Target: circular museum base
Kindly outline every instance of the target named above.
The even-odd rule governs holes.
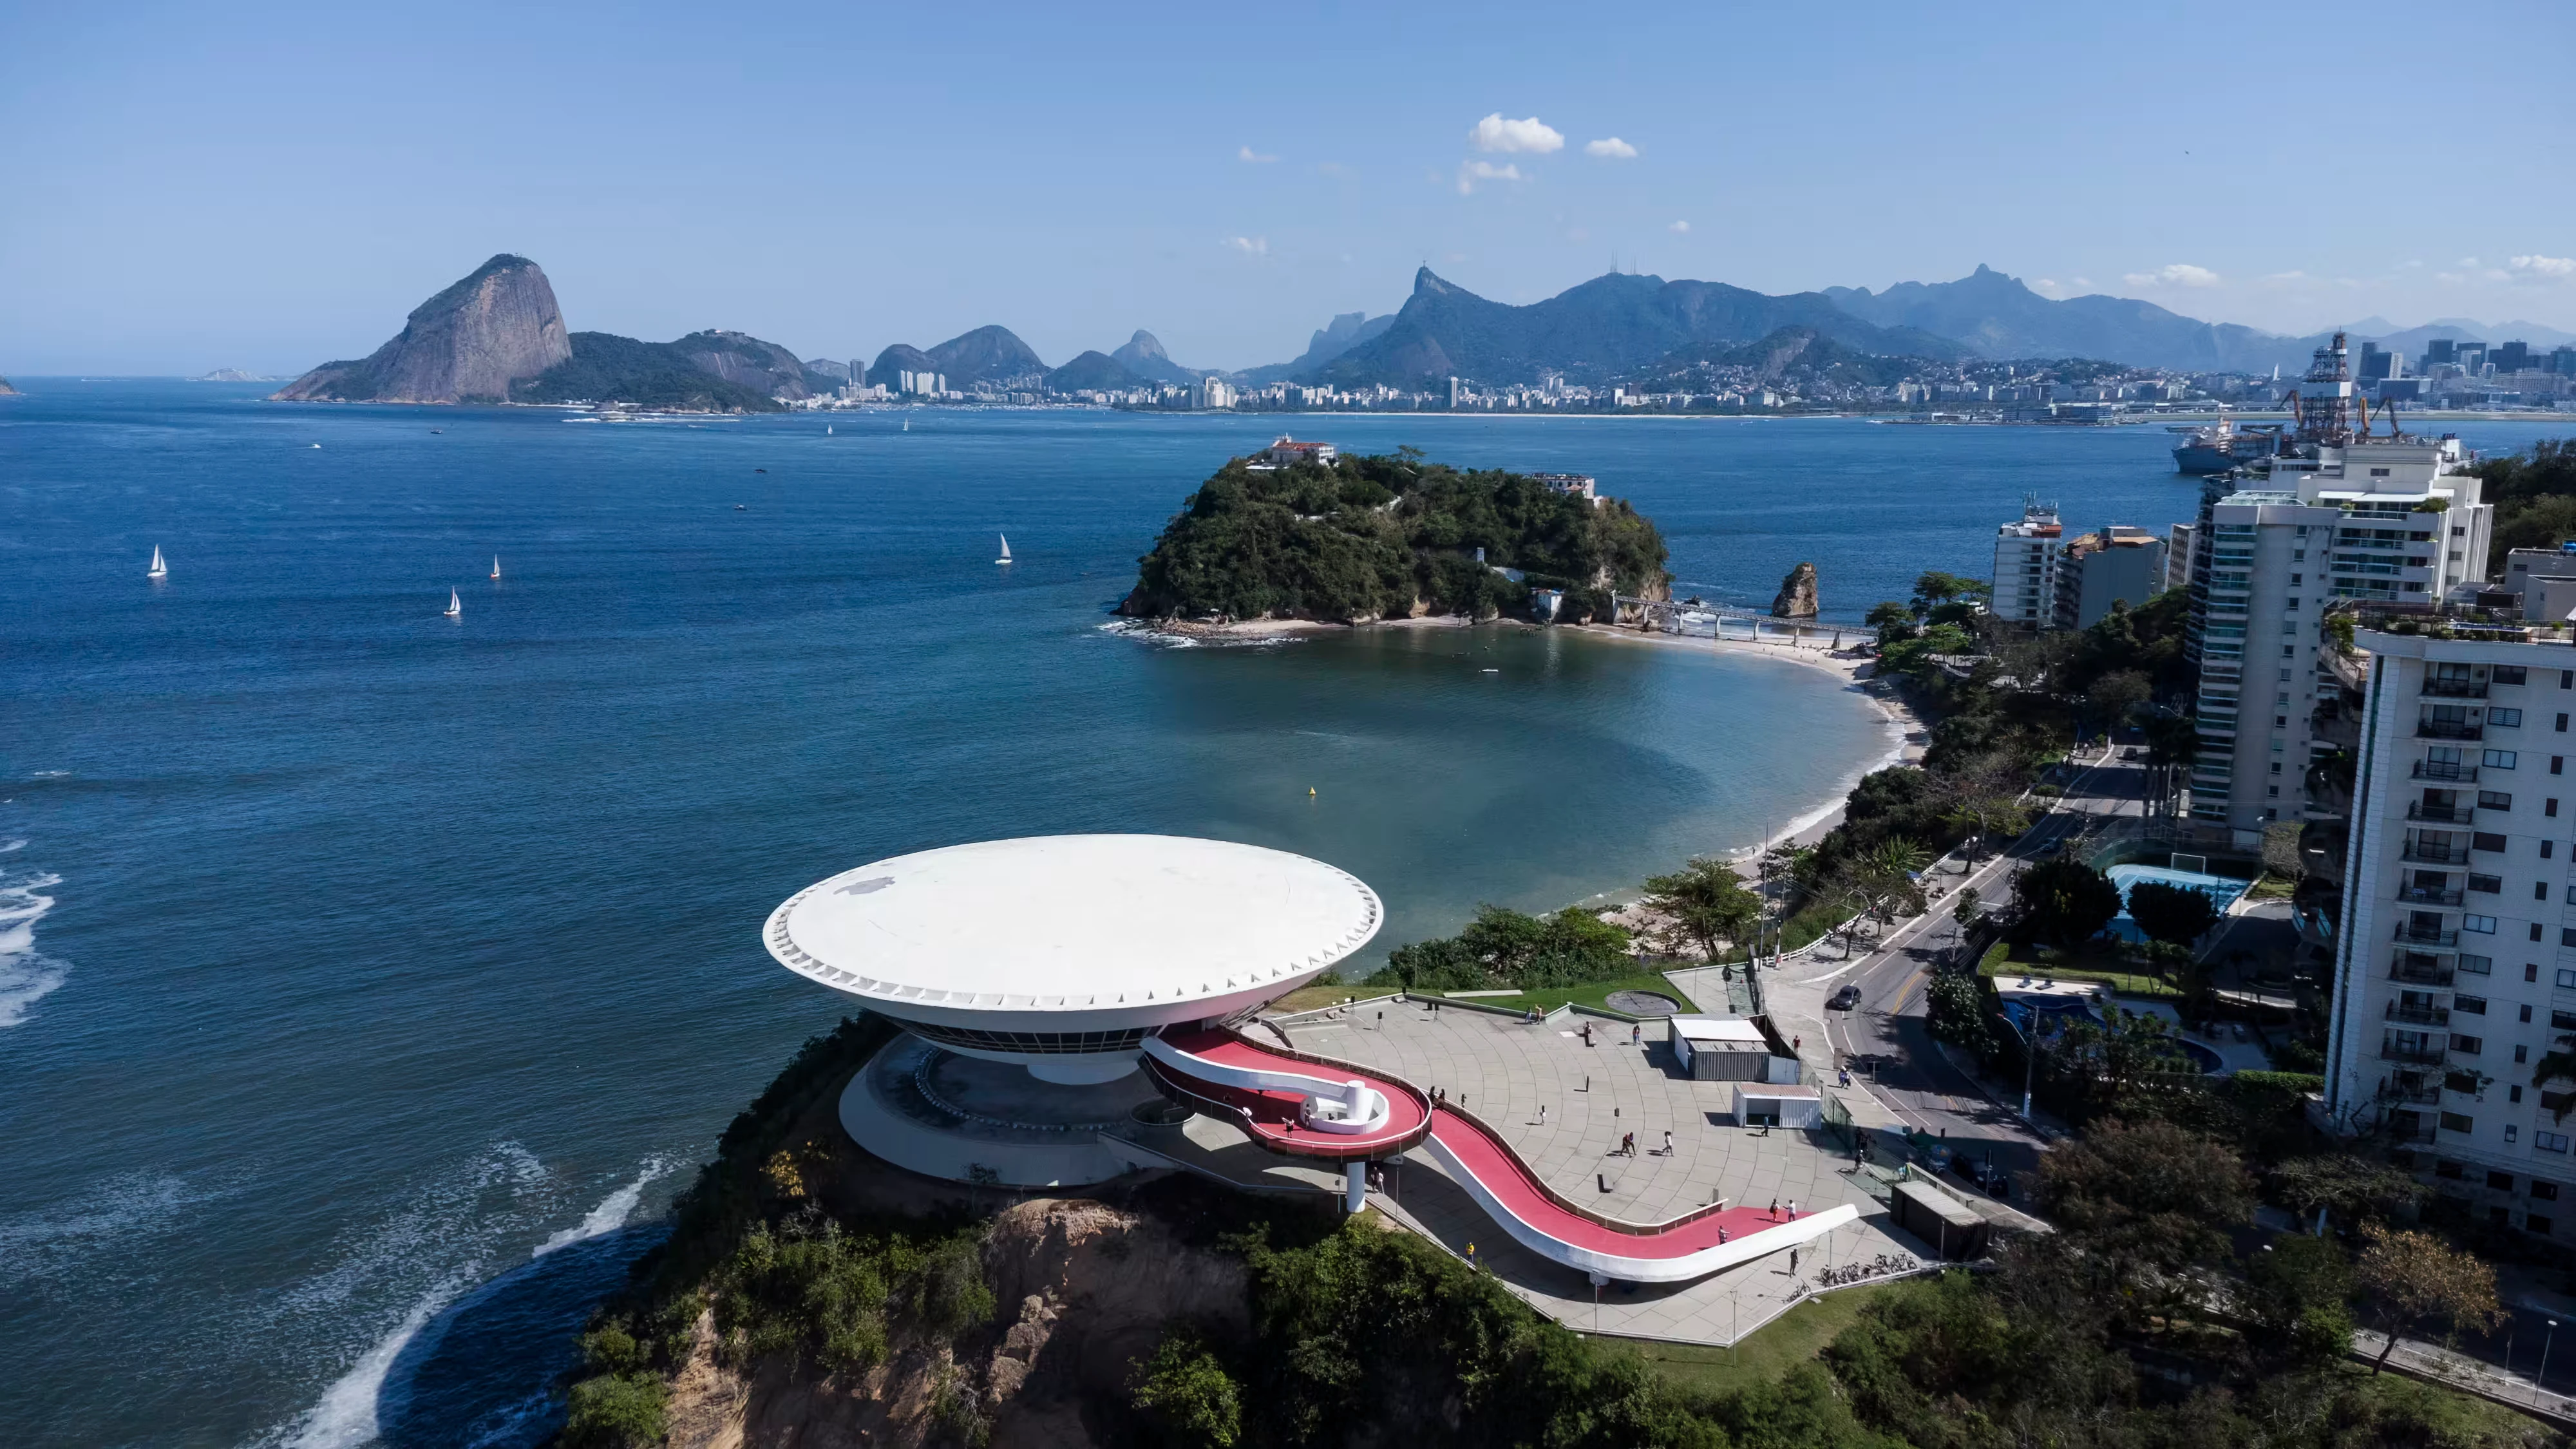
[[[1144,1074],[1131,1071],[1105,1082],[1060,1083],[1037,1080],[1023,1065],[962,1056],[905,1032],[882,1049],[850,1082],[839,1101],[839,1118],[853,1140],[873,1154],[910,1171],[960,1183],[984,1182],[1017,1187],[1076,1186],[1099,1182],[1131,1170],[1131,1160],[1114,1149],[1114,1139],[1169,1130],[1167,1105]]]

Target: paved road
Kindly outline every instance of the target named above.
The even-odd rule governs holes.
[[[1958,933],[1949,913],[1960,888],[1973,887],[1990,907],[2009,898],[2012,875],[2054,844],[2077,834],[2095,816],[2140,814],[2141,767],[2111,762],[2106,755],[2077,773],[2064,798],[2006,851],[1957,873],[1935,877],[1947,893],[1923,915],[1896,925],[1853,960],[1838,959],[1830,950],[1786,964],[1764,980],[1766,1003],[1797,1032],[1815,1023],[1838,1058],[1858,1061],[1854,1077],[1902,1124],[1941,1137],[1970,1152],[1990,1152],[1998,1164],[2015,1173],[2030,1170],[2044,1141],[2019,1117],[2017,1095],[2000,1102],[1949,1060],[1929,1035],[1923,995],[1932,970],[1955,946]],[[1845,983],[1860,987],[1860,1003],[1848,1012],[1826,1011],[1822,1002]],[[1946,858],[1935,870],[1954,871],[1964,863]]]

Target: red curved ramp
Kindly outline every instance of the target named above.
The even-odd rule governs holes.
[[[1391,1155],[1419,1143],[1515,1241],[1548,1259],[1608,1281],[1685,1282],[1815,1239],[1859,1217],[1848,1203],[1794,1218],[1750,1208],[1711,1206],[1660,1224],[1637,1224],[1586,1209],[1548,1186],[1498,1133],[1463,1109],[1431,1101],[1410,1083],[1328,1058],[1262,1046],[1228,1030],[1166,1032],[1161,1053],[1149,1052],[1145,1066],[1166,1089],[1191,1104],[1244,1125],[1260,1145],[1286,1154],[1346,1161]],[[1251,1079],[1247,1074],[1270,1074],[1318,1083],[1359,1081],[1387,1095],[1388,1127],[1362,1143],[1297,1125],[1304,1098],[1293,1091],[1229,1085]],[[1418,1103],[1423,1121],[1404,1117]]]
[[[1206,1114],[1234,1122],[1259,1145],[1284,1155],[1338,1162],[1384,1159],[1421,1142],[1430,1127],[1431,1103],[1428,1094],[1403,1080],[1326,1058],[1259,1046],[1231,1030],[1198,1028],[1166,1030],[1143,1058],[1144,1067],[1166,1094]],[[1379,1095],[1386,1109],[1384,1122],[1361,1132],[1331,1132],[1310,1124],[1306,1108],[1313,1091],[1355,1082]]]

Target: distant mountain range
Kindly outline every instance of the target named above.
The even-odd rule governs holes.
[[[1516,306],[1480,297],[1422,268],[1402,309],[1376,318],[1357,311],[1334,316],[1297,359],[1227,374],[1176,364],[1153,333],[1140,329],[1112,352],[1088,351],[1055,370],[1007,327],[983,325],[925,350],[899,343],[882,350],[862,380],[893,385],[897,371],[940,373],[954,390],[994,384],[1072,392],[1193,383],[1214,374],[1254,388],[1279,381],[1434,390],[1452,376],[1487,385],[1536,382],[1550,372],[1579,383],[1682,377],[1702,368],[1770,365],[1773,355],[1849,379],[1889,371],[1863,359],[2089,359],[2141,367],[2258,373],[2302,368],[2329,333],[2300,338],[2189,318],[2144,301],[2098,295],[2052,300],[1983,265],[1959,281],[1769,295],[1725,284],[1611,272],[1537,303]],[[852,363],[801,360],[785,348],[742,333],[711,329],[666,344],[567,329],[548,282],[534,261],[502,253],[412,311],[402,332],[366,358],[322,364],[273,395],[280,400],[423,402],[621,400],[646,406],[761,411],[854,381]],[[2344,327],[2354,347],[2367,340],[2415,356],[2432,338],[2524,340],[2545,348],[2576,342],[2576,334],[2524,321],[2489,326],[2457,317],[2402,330],[2375,316]]]
[[[1384,333],[1318,368],[1315,377],[1341,385],[1429,386],[1452,375],[1490,382],[1535,381],[1541,372],[1558,372],[1575,382],[1603,381],[1695,344],[1746,342],[1788,326],[1806,326],[1846,346],[1875,354],[1957,358],[1968,350],[1946,338],[1907,328],[1883,328],[1853,317],[1816,292],[1775,297],[1727,285],[1616,273],[1599,277],[1537,304],[1514,306],[1483,299],[1438,277],[1426,267],[1417,272],[1413,294]]]

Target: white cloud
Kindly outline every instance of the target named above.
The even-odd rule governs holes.
[[[2072,287],[2080,291],[2089,291],[2094,285],[2089,278],[2078,276],[2071,279]]]
[[[1461,196],[1471,194],[1478,181],[1519,181],[1524,179],[1514,163],[1498,164],[1483,161],[1471,160],[1462,163],[1456,177],[1456,189]]]
[[[1265,256],[1267,252],[1267,238],[1237,236],[1221,239],[1220,244],[1234,249],[1246,256],[1252,257]]]
[[[2544,255],[2516,255],[2510,259],[2510,269],[2523,278],[2557,280],[2576,277],[2576,258],[2551,257]]]
[[[1534,117],[1509,121],[1497,111],[1476,123],[1469,134],[1469,143],[1479,151],[1492,152],[1549,154],[1561,149],[1565,143],[1563,135]]]
[[[1279,158],[1276,154],[1258,154],[1247,145],[1239,149],[1238,159],[1244,163],[1264,164],[1275,163]]]
[[[1668,230],[1677,234],[1687,234],[1691,228],[1688,220],[1677,220],[1669,224]]]
[[[1639,153],[1636,147],[1615,136],[1589,141],[1585,147],[1585,153],[1596,158],[1619,159],[1634,159]]]
[[[2133,288],[2146,288],[2165,285],[2193,288],[2205,288],[2220,285],[2221,277],[2213,271],[2196,265],[2175,263],[2150,272],[2124,274],[2123,281]]]
[[[2051,278],[2039,278],[2030,283],[2032,289],[2043,294],[2051,294],[2063,290],[2059,282]]]

